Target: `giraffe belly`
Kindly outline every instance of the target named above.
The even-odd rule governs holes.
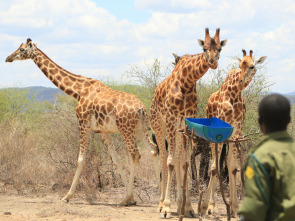
[[[107,121],[109,122],[98,120],[100,119],[96,119],[95,116],[92,116],[91,121],[91,129],[96,133],[115,133],[119,132],[118,128],[116,124],[116,120],[111,118]]]

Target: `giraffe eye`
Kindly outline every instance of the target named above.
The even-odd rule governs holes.
[[[21,48],[20,51],[24,51],[24,48]]]
[[[208,50],[204,48],[203,47],[203,51],[206,52]]]

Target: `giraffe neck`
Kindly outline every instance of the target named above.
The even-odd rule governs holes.
[[[80,95],[84,86],[89,86],[98,80],[87,78],[83,76],[73,74],[66,70],[62,68],[54,62],[44,53],[40,50],[41,49],[36,48],[32,59],[39,68],[51,82],[64,92],[78,100],[80,99]]]
[[[194,86],[196,85],[196,81],[200,79],[208,70],[209,69],[209,65],[205,57],[204,53],[200,54],[191,56],[184,56],[183,62],[182,60],[181,62],[180,60],[178,68],[180,68],[181,72],[179,72],[178,76],[180,79],[181,86],[184,91],[184,92],[191,91]],[[176,73],[178,72],[177,70]]]
[[[227,77],[223,83],[220,90],[222,93],[226,93],[230,98],[235,98],[242,95],[241,94],[242,92],[245,88],[250,82],[250,81],[245,83],[244,85],[239,85],[239,75],[241,74],[241,70],[240,69],[236,69],[238,70],[234,70],[231,74],[230,72]]]

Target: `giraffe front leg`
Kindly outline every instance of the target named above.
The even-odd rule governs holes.
[[[73,196],[75,192],[79,179],[81,172],[85,164],[86,153],[87,149],[88,142],[88,136],[89,130],[90,129],[81,127],[80,130],[80,150],[78,159],[78,163],[77,167],[72,184],[69,191],[68,192],[65,197],[62,198],[62,201],[65,202],[69,202],[69,201]]]
[[[216,212],[215,209],[215,200],[214,198],[216,182],[215,168],[212,168],[211,173],[210,179],[206,194],[203,202],[201,208],[201,214],[204,215],[210,215]]]
[[[190,176],[187,176],[186,185],[186,195],[185,212],[185,217],[194,218],[196,218],[196,213],[195,213],[193,208],[192,207],[191,199],[190,195],[189,186],[189,181],[191,181]],[[187,171],[190,167],[190,160],[189,155],[190,157],[189,150],[189,140],[186,139],[184,142],[186,142],[186,148],[184,148],[184,162],[182,166],[183,172],[184,175],[185,171],[185,170],[188,165]],[[188,170],[187,173],[188,175]],[[183,175],[182,177],[184,177]]]
[[[215,206],[215,189],[217,176],[217,172],[219,172],[220,171],[216,171],[216,161],[215,144],[211,144],[211,151],[212,155],[211,160],[211,174],[209,183],[205,197],[201,209],[201,213],[204,215],[218,214],[217,208]],[[220,155],[222,148],[222,144],[218,144],[217,152],[218,156],[218,159],[220,159]]]
[[[160,151],[159,156],[161,164],[161,180],[160,185],[161,188],[160,193],[161,193],[160,197],[160,201],[158,206],[158,210],[159,214],[161,212],[163,208],[163,204],[165,197],[166,193],[167,179],[167,152],[164,148],[164,151]]]
[[[170,197],[172,178],[174,169],[176,165],[175,163],[177,159],[175,159],[176,153],[175,154],[176,146],[176,126],[175,128],[176,123],[175,118],[168,115],[166,119],[166,125],[168,137],[169,144],[168,149],[168,156],[167,160],[168,174],[167,184],[165,194],[165,198],[162,205],[163,205],[161,212],[161,218],[171,218],[171,202]]]
[[[182,192],[183,194],[183,189],[181,188],[184,181],[184,179],[185,169],[189,170],[189,168],[186,168],[186,163],[187,163],[188,166],[190,164],[187,162],[183,162],[178,166],[180,171],[178,178],[177,171],[177,166],[175,166],[176,175],[177,183],[177,212],[180,216],[181,212],[181,210],[183,203],[183,197]],[[185,196],[186,194],[185,201],[184,216],[188,218],[195,218],[196,216],[196,214],[193,209],[192,206],[190,195],[189,186],[188,184],[190,179],[188,178],[189,176],[188,175],[189,171],[187,171],[186,185]]]
[[[167,160],[168,170],[168,176],[166,189],[165,198],[162,204],[161,214],[161,218],[171,218],[171,203],[170,196],[171,188],[172,178],[174,167],[174,165],[172,161],[172,156],[171,158],[170,153]]]
[[[237,187],[237,174],[238,170],[237,159],[237,149],[235,145],[231,143],[229,146],[229,151],[228,155],[227,160],[229,175],[229,180],[230,196],[230,200],[231,216],[233,217],[237,217],[238,206]]]

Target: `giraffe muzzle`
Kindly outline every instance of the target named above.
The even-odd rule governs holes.
[[[216,64],[215,63],[215,60],[211,59],[210,61],[209,59],[209,63],[212,65]]]
[[[13,59],[9,57],[7,57],[5,61],[6,62],[13,62]]]

